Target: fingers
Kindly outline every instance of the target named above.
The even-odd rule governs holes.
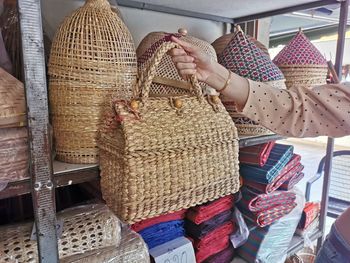
[[[172,59],[174,63],[180,63],[178,62],[186,63],[190,63],[194,62],[194,58],[190,56],[185,55],[183,56],[179,55],[181,56],[174,56]]]
[[[178,70],[179,74],[183,79],[188,79],[186,78],[190,75],[192,75],[196,74],[196,69],[180,69],[182,70]]]
[[[173,36],[172,35],[171,40],[174,42],[180,45],[185,51],[190,52],[190,53],[195,51],[195,47],[191,44],[182,40],[179,39]]]

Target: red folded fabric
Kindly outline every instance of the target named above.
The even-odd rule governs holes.
[[[245,147],[240,149],[239,157],[239,161],[242,163],[246,164],[259,166],[261,167],[265,165],[272,149],[275,144],[275,140],[267,143],[253,146]]]
[[[229,246],[230,242],[229,235],[218,240],[209,247],[207,247],[204,249],[197,250],[195,254],[197,263],[201,263],[207,259],[208,258],[224,250]]]
[[[279,188],[279,190],[283,190],[288,191],[290,190],[298,183],[304,178],[304,173],[300,172],[294,175],[289,179],[282,184]]]
[[[320,211],[320,203],[316,202],[307,202],[305,205],[301,219],[298,225],[298,229],[304,230],[305,229],[316,219]]]
[[[233,207],[234,201],[234,199],[232,195],[228,195],[228,196],[223,197],[214,201],[209,202],[203,205],[197,206],[190,209],[188,211],[186,214],[186,218],[198,225],[204,222],[225,211],[229,210]]]
[[[197,250],[209,248],[210,247],[220,239],[226,236],[228,236],[234,232],[234,222],[230,221],[223,224],[217,228],[206,235],[201,239],[194,239],[194,246]]]
[[[205,263],[229,263],[233,260],[234,256],[234,249],[231,243],[230,243],[228,247],[222,251],[210,257],[203,262]]]
[[[299,163],[301,159],[300,155],[294,154],[292,158],[279,174],[271,183],[267,184],[260,183],[247,179],[244,180],[244,184],[261,192],[269,194],[277,190],[283,183],[287,181],[291,178],[295,176],[303,170],[304,166]]]
[[[139,232],[146,228],[150,227],[154,225],[170,221],[179,220],[181,220],[185,218],[185,215],[187,210],[185,209],[179,211],[162,215],[152,218],[141,221],[131,225],[131,229],[135,231],[135,232]]]

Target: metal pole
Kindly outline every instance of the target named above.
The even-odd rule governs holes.
[[[329,137],[327,144],[327,151],[325,164],[323,185],[322,198],[320,217],[320,228],[323,234],[325,230],[325,225],[327,214],[328,202],[328,198],[331,174],[333,153],[334,149],[334,138]],[[346,29],[348,16],[348,12],[349,0],[341,1],[340,11],[338,33],[338,37],[337,44],[335,68],[338,75],[340,81],[342,77],[342,65],[344,52],[345,38]],[[317,251],[318,251],[322,244],[324,238],[324,234],[319,240],[318,238]]]
[[[27,106],[28,126],[28,134],[30,153],[30,170],[32,190],[32,195],[37,239],[39,255],[39,261],[45,263],[53,263],[58,262],[58,253],[56,231],[55,200],[55,190],[52,178],[52,165],[49,135],[48,101],[45,68],[44,49],[42,27],[40,0],[19,0],[18,4],[21,33],[24,73]]]

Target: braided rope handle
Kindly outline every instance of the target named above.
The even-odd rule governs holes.
[[[159,47],[151,59],[150,63],[146,70],[140,74],[140,78],[138,83],[138,87],[141,92],[141,98],[144,102],[148,99],[151,86],[154,77],[155,77],[157,69],[162,59],[166,53],[170,50],[174,48],[182,48],[181,46],[173,42],[165,42]],[[194,93],[198,99],[202,100],[204,98],[202,93],[202,89],[195,75],[192,75],[190,78],[191,85],[193,89]]]

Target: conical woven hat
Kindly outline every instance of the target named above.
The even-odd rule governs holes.
[[[274,63],[280,67],[287,66],[306,66],[310,65],[322,67],[327,67],[327,62],[326,60],[319,51],[310,41],[301,30],[294,36],[294,37],[276,56],[273,60]]]
[[[216,40],[213,44],[218,56],[218,62],[228,69],[241,76],[256,81],[265,82],[272,81],[283,80],[284,76],[277,66],[273,64],[273,63],[267,54],[263,51],[252,41],[239,29],[237,32],[225,35]]]
[[[23,84],[18,80],[1,68],[0,69],[0,128],[22,126],[24,126],[26,122],[26,110]]]
[[[136,50],[138,61],[139,72],[142,72],[148,65],[150,59],[157,49],[163,43],[171,40],[171,36],[173,35],[200,48],[211,57],[212,60],[217,61],[215,50],[209,43],[194,37],[188,35],[186,29],[179,29],[179,33],[172,34],[164,32],[153,32],[148,34],[141,42]],[[163,96],[181,94],[187,94],[189,91],[185,89],[189,84],[180,77],[170,55],[165,55],[161,62],[156,74],[157,76],[154,80],[150,92],[152,96]],[[207,93],[212,94],[216,93],[214,90],[204,83],[200,83],[203,89]]]

